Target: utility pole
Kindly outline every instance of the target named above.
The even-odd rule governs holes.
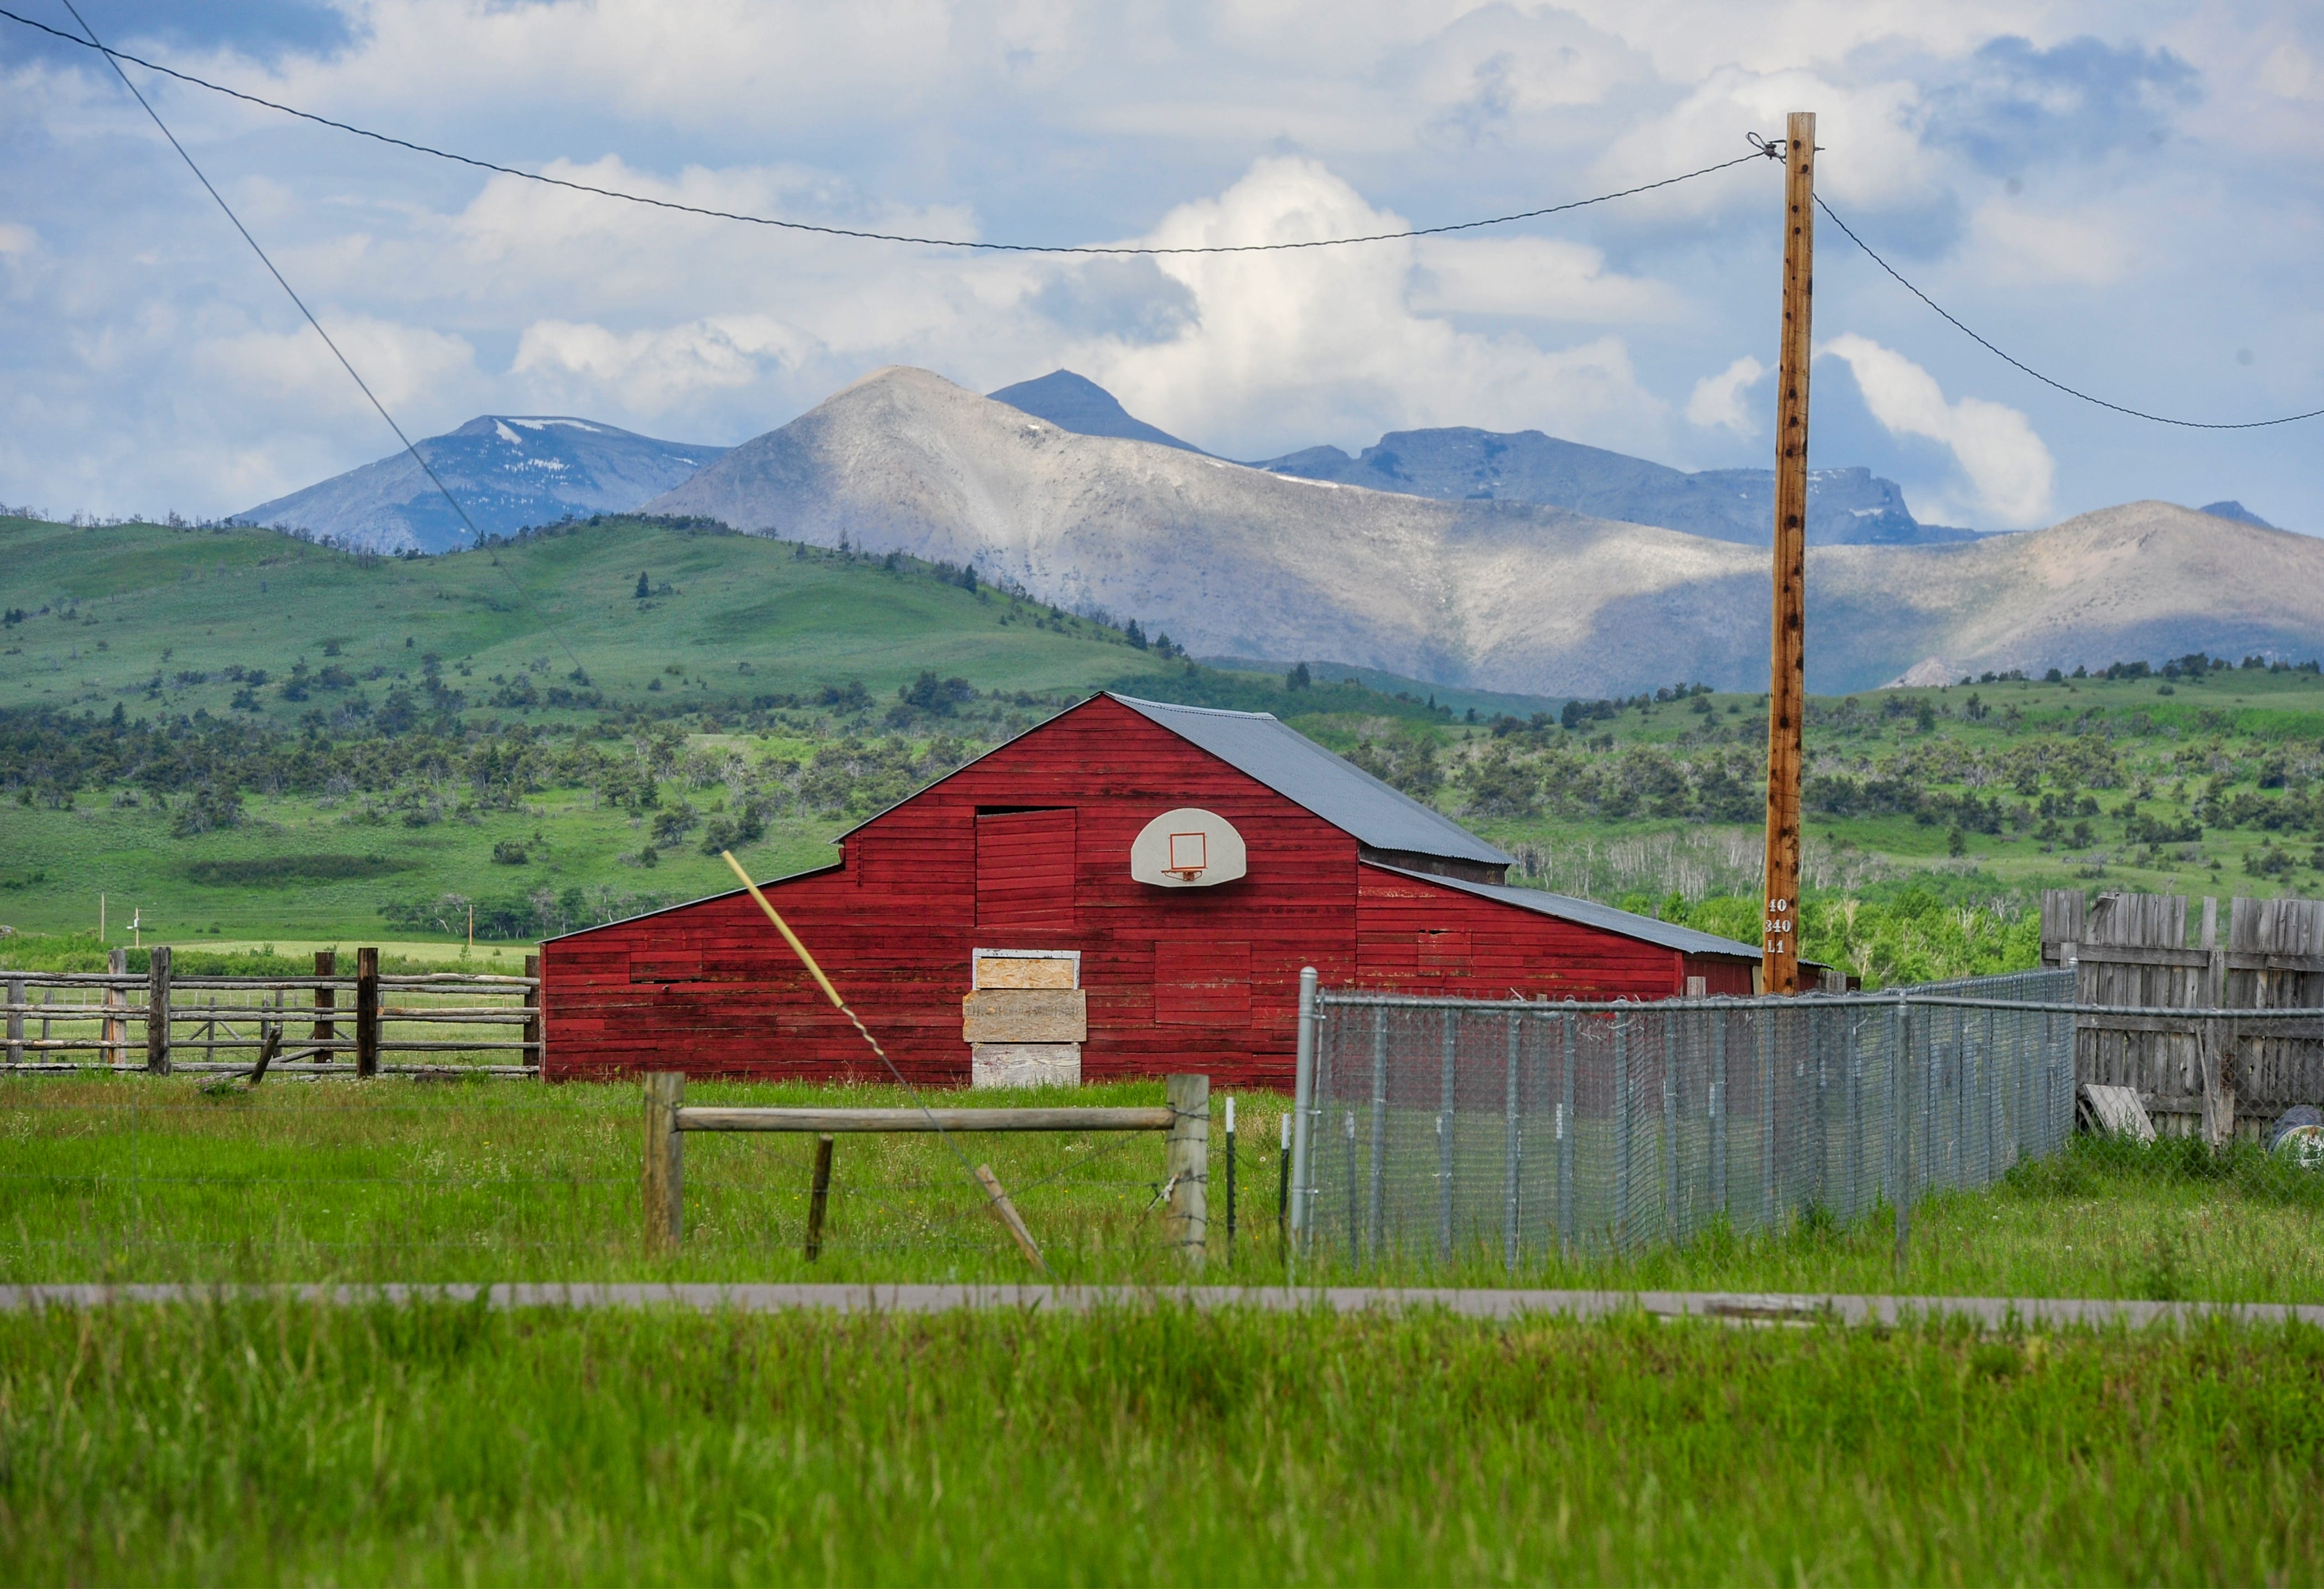
[[[1814,113],[1794,112],[1788,115],[1785,146],[1784,246],[1773,537],[1773,603],[1765,856],[1762,992],[1790,995],[1799,991],[1798,898],[1801,850],[1800,812],[1804,695],[1804,522],[1806,508],[1813,221]]]

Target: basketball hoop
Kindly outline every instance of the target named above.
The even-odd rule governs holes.
[[[1201,831],[1192,832],[1174,832],[1167,836],[1169,864],[1165,871],[1183,882],[1194,882],[1207,868],[1207,836]]]

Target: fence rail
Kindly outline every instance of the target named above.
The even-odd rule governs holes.
[[[2055,1150],[2072,1126],[2071,975],[2037,972],[1917,987],[1901,994],[1545,1004],[1313,992],[1304,997],[1295,1221],[1305,1242],[1363,1266],[1393,1253],[1495,1252],[1514,1270],[1532,1253],[1619,1252],[1692,1236],[1721,1220],[1738,1231],[1772,1228],[1816,1210],[1845,1221],[1938,1188],[1984,1186],[2024,1158]]]
[[[1170,1243],[1188,1262],[1200,1266],[1207,1244],[1209,1077],[1179,1074],[1165,1077],[1167,1103],[1161,1107],[812,1107],[686,1105],[684,1074],[660,1071],[645,1076],[645,1135],[641,1185],[647,1244],[666,1253],[675,1252],[684,1241],[684,1132],[814,1133],[819,1136],[805,1255],[812,1261],[822,1248],[824,1204],[830,1187],[835,1135],[839,1133],[1165,1132],[1165,1178],[1156,1201],[1164,1203]],[[988,1165],[973,1171],[991,1208],[1036,1267],[1044,1267],[1038,1249]]]
[[[382,975],[376,948],[358,948],[353,975],[339,973],[336,951],[318,952],[313,976],[178,975],[168,947],[156,947],[145,974],[127,972],[124,951],[113,950],[111,969],[104,973],[0,970],[1,1070],[229,1073],[249,1070],[271,1043],[279,1052],[267,1075],[539,1075],[543,1049],[539,956],[529,956],[521,976],[462,973]],[[382,1057],[396,1055],[506,1055],[513,1063],[395,1064]],[[518,1029],[508,1038],[467,1032],[488,1027]],[[448,1001],[438,1005],[423,1002],[432,993]],[[219,1057],[245,1051],[248,1060]]]

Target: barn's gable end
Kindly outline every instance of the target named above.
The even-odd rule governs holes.
[[[1271,774],[1272,785],[1176,730],[1173,709],[1098,696],[999,748],[843,835],[842,863],[767,884],[766,891],[900,1067],[916,1081],[962,1083],[970,1067],[960,1009],[975,947],[1078,949],[1090,1022],[1083,1073],[1090,1079],[1201,1069],[1221,1085],[1287,1085],[1295,1047],[1297,972],[1313,964],[1325,986],[1360,985],[1471,997],[1668,997],[1705,974],[1714,993],[1748,992],[1748,949],[1591,904],[1493,885],[1499,852],[1476,839],[1465,855],[1386,787],[1338,786],[1323,761],[1308,769],[1277,738],[1310,744],[1270,719],[1202,725],[1208,735]],[[549,1074],[576,1076],[656,1067],[770,1077],[883,1079],[884,1070],[741,891],[558,938],[543,947]],[[1250,846],[1249,874],[1214,888],[1159,889],[1132,880],[1127,859],[1139,829],[1163,811],[1191,805],[1225,818]],[[1364,861],[1379,850],[1316,811],[1337,801],[1372,834],[1427,843],[1471,874],[1444,877]]]

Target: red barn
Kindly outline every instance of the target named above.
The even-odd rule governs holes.
[[[765,885],[767,893],[907,1074],[922,1082],[966,1083],[972,1068],[963,1011],[979,951],[1051,951],[1071,977],[1085,1016],[1083,1074],[1091,1079],[1201,1069],[1221,1083],[1287,1086],[1294,1063],[1298,970],[1314,964],[1323,984],[1484,997],[1666,998],[1699,975],[1712,993],[1749,994],[1759,956],[1754,947],[1586,901],[1503,885],[1512,857],[1266,715],[1190,707],[1102,694],[1061,714],[841,836],[837,862]],[[571,1076],[644,1068],[819,1078],[879,1073],[862,1040],[824,999],[745,892],[738,891],[552,939],[542,947],[548,1075]]]

